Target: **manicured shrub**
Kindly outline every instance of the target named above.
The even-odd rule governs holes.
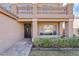
[[[40,42],[39,40],[41,39],[37,38],[35,40],[34,38],[33,44],[34,46],[39,47],[41,43]]]
[[[33,44],[35,47],[39,47],[50,48],[48,47],[57,48],[70,48],[68,47],[73,48],[77,47],[78,49],[79,45],[79,38],[74,37],[72,38],[49,38],[45,37],[47,38],[44,37],[42,38],[35,38],[33,42]]]
[[[65,47],[64,42],[64,38],[62,38],[58,40],[58,44],[59,46],[57,47],[63,47],[61,48]]]
[[[52,41],[51,39],[43,39],[42,41],[42,45],[40,46],[47,48],[47,47],[51,47],[53,42]]]
[[[39,39],[34,39],[33,44],[35,45],[33,46],[40,47],[46,47],[44,48],[48,47],[51,47],[53,42],[52,41],[51,39],[45,38],[37,38]]]
[[[64,47],[70,47],[69,40],[70,39],[64,39]]]

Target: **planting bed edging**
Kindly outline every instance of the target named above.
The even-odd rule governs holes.
[[[45,51],[79,51],[79,48],[32,48],[32,50],[36,50]]]

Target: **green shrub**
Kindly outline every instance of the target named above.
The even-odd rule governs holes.
[[[69,47],[74,48],[75,47],[79,47],[79,38],[74,37],[76,38],[47,38],[43,37],[45,38],[35,38],[33,42],[33,45],[36,47],[42,47],[47,48],[51,47],[56,48],[64,48]]]
[[[70,47],[69,40],[70,39],[65,39],[64,42],[64,47]]]
[[[69,38],[68,41],[69,47],[73,47],[71,48],[75,47],[79,47],[78,44],[79,46],[79,39],[75,38]]]
[[[34,40],[33,42],[34,46],[39,47],[46,47],[44,48],[48,47],[51,47],[53,42],[52,41],[51,39],[45,38],[40,38],[38,39],[39,38],[35,39]]]
[[[52,47],[57,48],[59,47],[58,40],[59,39],[54,39],[52,40],[53,42]]]
[[[65,46],[64,43],[64,39],[62,38],[58,40],[58,43],[59,47],[64,47]]]
[[[43,39],[42,41],[42,45],[40,46],[47,48],[47,47],[51,47],[53,42],[52,41],[51,39]]]
[[[41,43],[40,42],[39,40],[41,39],[37,38],[35,40],[34,38],[33,44],[34,46],[39,47]]]

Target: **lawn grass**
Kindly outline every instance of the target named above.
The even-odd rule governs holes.
[[[30,54],[28,55],[31,56],[79,56],[79,51],[42,51],[36,50],[38,51],[32,50]]]

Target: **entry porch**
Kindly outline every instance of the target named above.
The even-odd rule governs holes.
[[[55,21],[52,21],[52,18],[51,21],[50,20],[41,20],[40,21],[36,19],[33,20],[30,20],[30,21],[24,21],[24,24],[25,26],[24,26],[24,32],[25,33],[24,36],[26,36],[25,38],[34,38],[39,36],[39,37],[44,37],[47,36],[47,37],[60,37],[60,36],[65,36],[65,37],[73,37],[73,21],[57,21],[55,20]],[[28,24],[30,24],[28,28]],[[63,19],[63,20],[65,20]],[[29,28],[31,28],[29,29]],[[26,24],[26,25],[25,24]],[[26,32],[27,31],[27,32]],[[30,35],[30,36],[29,36]]]

